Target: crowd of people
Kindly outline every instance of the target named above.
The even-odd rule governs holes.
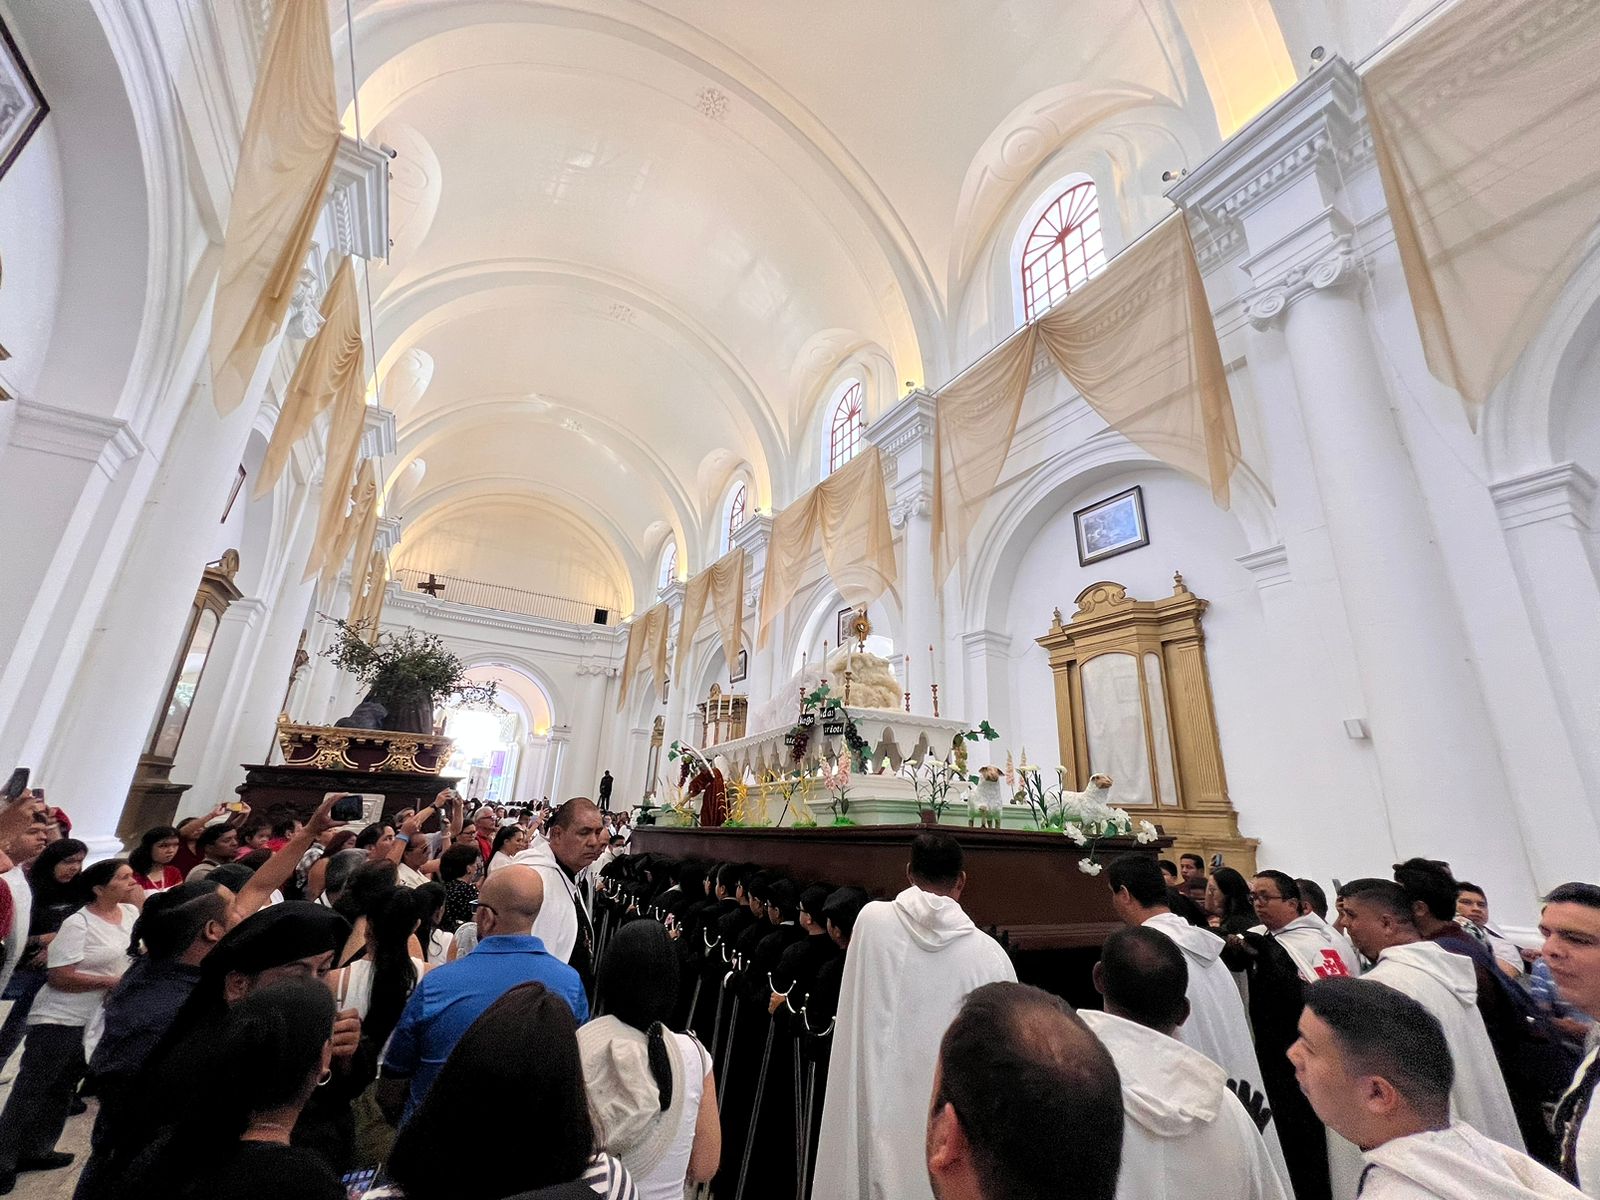
[[[703,1184],[718,1198],[812,1196],[823,1200],[1030,1200],[1065,1196],[1146,1200],[1196,1194],[1231,1200],[1600,1196],[1600,1118],[1587,1119],[1600,1074],[1600,886],[1567,883],[1544,900],[1540,943],[1520,945],[1492,922],[1484,889],[1423,858],[1336,887],[1332,907],[1316,882],[1268,868],[1249,875],[1191,854],[1171,863],[1141,851],[1108,862],[1104,876],[1121,929],[1107,937],[1092,971],[1098,1006],[1081,1009],[1019,980],[1012,953],[964,912],[965,859],[954,837],[926,829],[910,845],[905,887],[891,898],[739,862],[699,862],[631,852],[629,819],[582,798],[512,811],[445,792],[424,808],[369,822],[335,822],[333,795],[305,819],[233,805],[143,834],[127,857],[93,860],[64,813],[27,794],[0,812],[5,1059],[19,1059],[0,1121],[0,1195],[24,1173],[78,1167],[77,1200],[310,1197],[409,1200],[592,1196],[676,1200]],[[531,1116],[529,1140],[463,1153],[463,1123],[482,1113]],[[96,1106],[86,1162],[57,1146],[69,1116]]]

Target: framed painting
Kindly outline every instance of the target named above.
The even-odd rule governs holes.
[[[835,646],[843,647],[852,640],[851,628],[857,612],[857,608],[849,608],[839,611],[836,615],[836,635]]]
[[[737,656],[736,665],[730,675],[730,683],[738,683],[743,681],[747,678],[748,670],[748,651],[742,649]]]
[[[1075,512],[1074,520],[1080,566],[1086,566],[1150,544],[1141,487],[1135,486]]]
[[[0,177],[5,174],[48,113],[48,106],[4,20],[0,17]]]

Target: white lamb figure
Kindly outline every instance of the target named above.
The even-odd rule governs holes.
[[[967,792],[969,827],[980,821],[983,828],[1000,828],[1002,809],[1007,800],[1001,781],[1002,776],[999,768],[992,766],[983,766],[978,771],[979,780],[975,787]]]
[[[1088,789],[1076,792],[1062,790],[1047,814],[1047,820],[1065,823],[1068,814],[1095,817],[1110,809],[1110,792],[1114,781],[1107,775],[1096,773],[1090,777]]]

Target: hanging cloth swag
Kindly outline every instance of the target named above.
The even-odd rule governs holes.
[[[897,573],[881,454],[877,446],[870,446],[775,516],[770,532],[760,608],[758,646],[765,646],[771,623],[795,595],[819,538],[828,573],[847,605],[860,606],[874,602],[896,583]]]
[[[340,126],[335,94],[331,36],[325,0],[280,0],[275,4],[240,149],[214,305],[210,353],[214,404],[221,414],[231,413],[242,402],[265,348],[282,324],[323,202],[339,142]]]
[[[670,608],[662,602],[634,620],[629,628],[629,634],[619,691],[618,710],[623,709],[633,676],[647,664],[652,668],[660,700],[666,698],[668,655],[668,631],[670,623]]]
[[[309,432],[317,416],[332,406],[324,461],[326,480],[338,480],[332,494],[343,497],[353,473],[365,416],[364,349],[352,260],[346,255],[333,277],[323,304],[325,322],[305,348],[296,365],[254,489],[256,498],[266,495],[281,476],[296,443]]]
[[[1041,346],[1092,408],[1115,430],[1159,460],[1208,484],[1219,507],[1229,506],[1229,480],[1240,459],[1239,439],[1216,334],[1184,215],[1178,212],[1116,256],[1103,271],[1010,338],[939,392],[935,418],[936,468],[932,512],[936,581],[942,584],[959,560],[1009,453],[1037,351]]]
[[[1525,350],[1590,246],[1600,191],[1600,9],[1592,0],[1498,0],[1454,5],[1381,56],[1364,72],[1363,85],[1378,167],[1428,367],[1436,378],[1460,391],[1473,426],[1488,396]]]
[[[676,672],[681,677],[685,669],[691,642],[703,619],[706,605],[709,600],[721,637],[723,650],[731,674],[736,669],[738,656],[743,646],[744,588],[746,569],[746,551],[742,548],[737,548],[697,575],[686,586],[679,633]]]
[[[320,521],[312,554],[304,579],[316,574],[320,548],[327,546],[326,552],[320,556],[322,583],[328,583],[335,579],[354,549],[360,555],[363,548],[372,546],[376,531],[378,488],[375,460],[368,459],[362,463],[357,481],[349,493],[350,507],[348,514],[338,513],[326,530]],[[366,566],[363,558],[353,565],[353,575],[360,575]],[[330,486],[325,481],[324,491],[325,497]],[[324,514],[328,511],[325,503]]]

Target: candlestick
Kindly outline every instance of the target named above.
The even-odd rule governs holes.
[[[904,710],[909,714],[911,710],[911,693],[908,691],[904,693]]]
[[[846,669],[845,673],[844,705],[848,708],[850,701],[852,677],[852,672]]]
[[[939,700],[938,698],[939,688],[938,684],[931,685],[932,695],[933,715],[936,719],[940,716],[939,708]]]

